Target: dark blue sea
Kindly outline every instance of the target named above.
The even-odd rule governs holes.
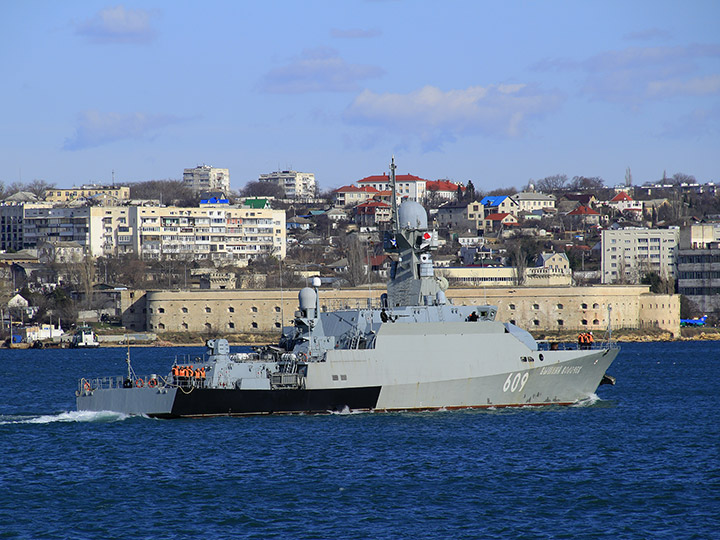
[[[720,423],[718,402],[720,374],[720,342],[626,344],[609,372],[617,378],[617,385],[600,387],[597,400],[586,406],[504,410],[160,420],[105,413],[74,413],[76,381],[82,376],[121,375],[125,372],[124,349],[0,351],[0,538],[46,539],[215,538],[366,539],[475,539],[494,538],[643,539],[720,538]],[[175,355],[203,353],[201,348],[134,348],[131,356],[137,374],[166,373]]]

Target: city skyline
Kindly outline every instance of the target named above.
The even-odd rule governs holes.
[[[182,177],[183,169],[203,164],[230,169],[231,188],[238,190],[264,173],[289,169],[314,173],[321,190],[333,189],[387,170],[391,155],[395,155],[399,173],[474,184],[478,190],[524,186],[529,180],[559,174],[602,177],[607,186],[623,183],[628,166],[636,185],[685,172],[701,182],[719,181],[717,150],[720,146],[720,43],[716,30],[720,4],[711,1],[675,2],[454,2],[372,1],[166,3],[162,2],[5,2],[0,10],[0,59],[7,75],[1,90],[4,128],[0,137],[0,181],[7,184],[41,179],[62,188],[92,183],[120,183]]]

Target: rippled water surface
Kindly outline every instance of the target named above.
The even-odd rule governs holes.
[[[714,342],[626,344],[609,372],[618,378],[616,387],[601,386],[594,404],[579,407],[422,413],[230,418],[165,421],[107,413],[74,413],[74,391],[80,376],[121,375],[124,371],[123,349],[91,351],[0,351],[0,374],[4,391],[0,395],[0,538],[409,538],[623,538],[634,539],[719,538],[720,534],[720,423],[718,416],[720,343]],[[201,354],[199,349],[133,349],[133,365],[138,373],[166,373],[175,354]]]

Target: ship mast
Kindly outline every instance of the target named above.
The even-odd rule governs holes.
[[[391,217],[392,227],[393,232],[398,233],[400,229],[399,224],[397,204],[396,183],[396,176],[395,174],[396,166],[394,162],[394,156],[392,156],[390,167],[390,177],[391,195],[392,199],[391,204],[392,213]]]

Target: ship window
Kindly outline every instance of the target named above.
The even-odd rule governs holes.
[[[540,322],[540,321],[536,319],[532,321],[534,326],[539,326]]]
[[[252,328],[257,329],[258,327],[258,326],[257,322],[252,322],[251,325]]]
[[[588,321],[584,319],[581,322],[582,325],[586,326],[588,323]]]
[[[344,374],[340,376],[340,379],[344,381],[348,380],[347,379],[347,375]]]
[[[188,313],[188,308],[186,307],[182,307],[181,309],[182,313]]]
[[[563,310],[562,309],[564,308],[563,304],[559,303],[557,305],[557,309]]]
[[[231,306],[229,307],[228,308],[228,312],[232,313],[236,310],[233,309],[235,308]]]
[[[332,375],[332,380],[334,381],[338,381],[339,378],[338,375]]]
[[[211,313],[211,308],[209,307],[205,307],[205,312],[207,313]]]

